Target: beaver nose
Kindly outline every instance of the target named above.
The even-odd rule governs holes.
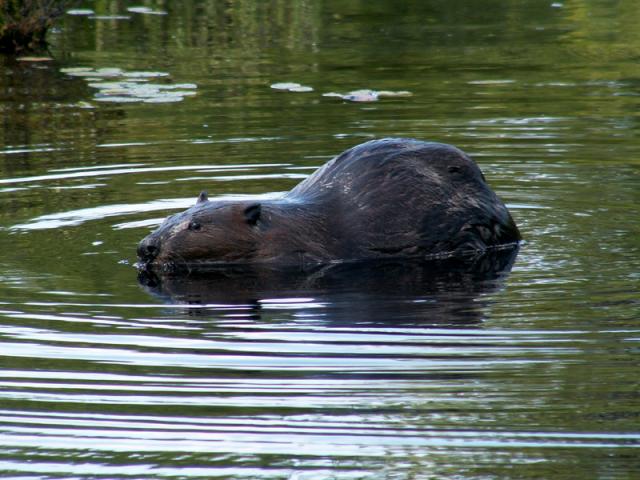
[[[152,260],[156,258],[159,252],[159,247],[157,243],[151,237],[145,237],[139,244],[137,249],[137,253],[138,257],[142,262],[147,263],[151,262]]]

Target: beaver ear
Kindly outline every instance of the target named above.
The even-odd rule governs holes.
[[[244,213],[245,219],[249,225],[255,226],[260,218],[261,214],[261,204],[256,203],[250,205],[245,208]]]
[[[208,195],[206,191],[201,191],[197,199],[197,204],[206,202],[207,200],[208,202]]]

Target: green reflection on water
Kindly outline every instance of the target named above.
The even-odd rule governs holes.
[[[0,79],[0,302],[3,344],[25,343],[24,357],[0,353],[3,378],[24,384],[3,386],[4,427],[29,424],[18,411],[41,416],[65,431],[43,436],[37,428],[3,436],[2,470],[34,472],[33,461],[52,478],[88,474],[71,466],[85,461],[103,475],[211,476],[219,468],[227,477],[284,478],[306,469],[312,475],[374,478],[387,468],[387,478],[479,478],[627,478],[640,468],[633,448],[638,446],[637,389],[639,259],[638,51],[640,14],[633,0],[512,1],[460,2],[445,2],[223,2],[211,1],[143,2],[167,16],[129,13],[130,2],[96,1],[86,5],[100,15],[130,15],[130,20],[95,20],[82,16],[66,16],[50,36],[53,63],[19,62],[3,57]],[[162,302],[138,288],[133,267],[136,243],[160,217],[186,206],[204,188],[213,196],[283,192],[335,154],[361,141],[390,134],[455,143],[475,156],[491,184],[511,207],[527,241],[504,288],[487,290],[473,300],[450,304],[457,314],[469,313],[478,321],[442,347],[444,332],[418,326],[397,332],[393,322],[376,328],[394,337],[378,341],[391,355],[379,356],[362,326],[333,323],[342,297],[328,295],[322,308],[185,309],[151,306]],[[173,105],[99,105],[86,81],[65,74],[63,69],[81,66],[168,73],[171,84],[197,84],[197,95]],[[197,350],[201,340],[228,342],[231,355],[255,343],[276,359],[282,352],[270,342],[310,350],[299,366],[322,361],[321,349],[335,345],[374,365],[414,365],[383,378],[371,368],[359,379],[331,366],[315,375],[301,369],[264,372],[259,354],[248,354],[246,371],[210,367],[222,345]],[[412,97],[383,98],[371,103],[347,103],[321,94],[359,90],[411,91]],[[110,429],[83,416],[127,416],[112,447],[99,438]],[[32,230],[12,229],[51,214],[71,218],[80,211],[79,222]],[[311,428],[293,444],[270,445],[270,430],[255,427],[273,421],[287,436]],[[84,449],[75,429],[56,419],[60,413],[84,422],[93,447]],[[181,352],[171,338],[190,344],[192,369],[163,364]],[[314,92],[279,92],[269,87],[285,81],[312,87]],[[440,296],[425,298],[425,323],[442,312],[427,305],[447,302]],[[357,432],[341,448],[334,438],[336,426]],[[143,346],[147,337],[166,337],[167,348]],[[43,329],[56,340],[44,341],[29,329],[16,339],[20,328]],[[124,346],[99,344],[108,335],[123,334]],[[529,445],[516,442],[522,432],[543,434]],[[175,425],[180,442],[175,452],[165,433]],[[46,357],[73,346],[81,357]],[[138,403],[135,388],[159,388]],[[366,296],[353,307],[385,306]],[[342,346],[334,336],[339,327],[349,339]],[[29,342],[39,342],[38,356],[29,357]],[[98,359],[113,354],[112,362],[86,359],[94,349]],[[78,342],[71,334],[84,333],[95,341]],[[404,341],[425,352],[408,354]],[[62,379],[28,380],[50,373]],[[136,422],[143,439],[127,431]],[[594,435],[594,439],[572,440],[574,434]],[[46,463],[52,459],[58,464],[57,474]]]

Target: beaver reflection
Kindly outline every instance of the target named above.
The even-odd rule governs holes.
[[[255,266],[229,267],[186,275],[160,274],[144,271],[139,274],[139,283],[151,294],[175,305],[190,305],[187,314],[213,318],[224,315],[224,306],[242,305],[250,308],[250,312],[244,311],[249,320],[266,321],[283,313],[265,308],[264,299],[311,298],[315,307],[322,303],[322,309],[314,308],[305,313],[304,307],[295,310],[295,314],[302,317],[322,318],[323,322],[338,325],[413,325],[456,326],[477,324],[483,320],[483,305],[477,301],[480,296],[501,289],[517,255],[517,247],[486,253],[480,257],[450,259],[426,262],[396,261],[368,262],[329,265],[309,271],[298,269],[274,269]]]

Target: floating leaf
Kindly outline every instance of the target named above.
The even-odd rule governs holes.
[[[105,82],[97,81],[99,82],[92,83],[88,83],[88,86],[93,88],[102,89],[123,88],[127,88],[128,85],[124,82]]]
[[[165,15],[168,13],[165,11],[157,10],[153,10],[152,8],[144,6],[133,6],[135,7],[131,7],[127,8],[127,11],[134,13],[142,14],[161,15]]]
[[[143,100],[135,97],[123,96],[110,96],[106,95],[104,96],[100,96],[96,95],[95,100],[101,102],[125,103],[133,103],[140,102]]]
[[[372,90],[364,89],[362,90],[358,90],[350,92],[344,95],[342,99],[355,102],[372,102],[378,100],[378,92]]]
[[[147,83],[143,85],[138,84],[139,87],[150,88],[152,88],[159,91],[160,90],[175,90],[174,85],[168,84],[148,83]]]
[[[279,83],[275,83],[271,85],[271,88],[279,90],[288,90],[291,88],[300,87],[301,85],[297,83],[289,82],[281,82]]]
[[[412,92],[408,91],[378,91],[378,96],[395,97],[404,97],[413,96]]]
[[[61,69],[62,72],[67,74],[71,76],[88,77],[117,77],[122,75],[122,69],[116,68],[103,68],[95,70],[87,67],[81,67],[77,68],[73,68]]]
[[[71,9],[66,12],[68,15],[85,16],[93,15],[95,13],[93,10],[87,9]]]
[[[113,88],[105,89],[101,89],[99,93],[102,95],[115,96],[132,96],[130,90],[126,88],[119,88],[115,87]]]
[[[184,98],[180,96],[168,95],[162,95],[164,96],[159,96],[148,98],[144,100],[144,103],[168,103],[179,102],[183,100]]]
[[[53,58],[49,57],[29,57],[25,56],[27,57],[21,57],[17,58],[18,61],[31,62],[48,62],[53,60]]]
[[[89,67],[68,67],[66,68],[62,68],[61,67],[60,72],[68,74],[83,72],[93,71],[93,69]]]
[[[288,91],[293,92],[309,92],[313,91],[313,88],[312,87],[299,85],[300,86],[289,88]]]
[[[79,77],[95,77],[96,75],[95,71],[89,70],[76,70],[78,71],[64,72],[68,74],[67,75]]]
[[[149,7],[143,6],[133,6],[135,7],[131,7],[127,8],[127,11],[134,13],[147,13],[153,10]]]
[[[99,77],[110,77],[121,76],[123,73],[122,69],[118,68],[100,68],[95,71],[95,75]]]
[[[89,19],[94,20],[130,20],[131,18],[130,16],[126,15],[93,15],[89,17]]]
[[[77,107],[85,109],[91,109],[96,108],[91,104],[90,103],[83,101],[81,101],[76,104]]]
[[[193,96],[197,94],[198,93],[192,90],[172,90],[174,91],[166,92],[173,95],[182,96]]]
[[[333,92],[325,93],[322,96],[329,97],[336,97],[347,101],[358,102],[371,102],[378,101],[379,97],[405,97],[413,95],[408,91],[378,91],[367,89],[361,89],[342,94]]]
[[[166,77],[170,74],[163,72],[153,72],[141,71],[127,72],[119,68],[106,68],[94,69],[87,67],[64,68],[60,70],[68,75],[81,77],[85,79],[89,87],[96,89],[95,100],[102,102],[125,103],[143,102],[152,103],[171,103],[181,101],[187,96],[192,96],[196,94],[197,85],[189,83],[180,84],[154,83],[148,81],[153,78]],[[104,81],[118,76],[123,80]]]
[[[169,76],[169,74],[165,72],[159,72],[139,71],[134,71],[130,72],[126,72],[122,75],[126,77],[148,78],[161,77],[165,77]]]
[[[280,90],[284,90],[294,92],[309,92],[313,91],[313,88],[308,86],[304,86],[298,83],[292,82],[278,82],[280,83],[275,83],[270,86],[273,89]]]
[[[163,85],[160,85],[159,88],[164,89],[170,90],[181,89],[197,89],[197,85],[192,83],[184,83],[182,84],[175,84],[171,85],[167,84]]]

